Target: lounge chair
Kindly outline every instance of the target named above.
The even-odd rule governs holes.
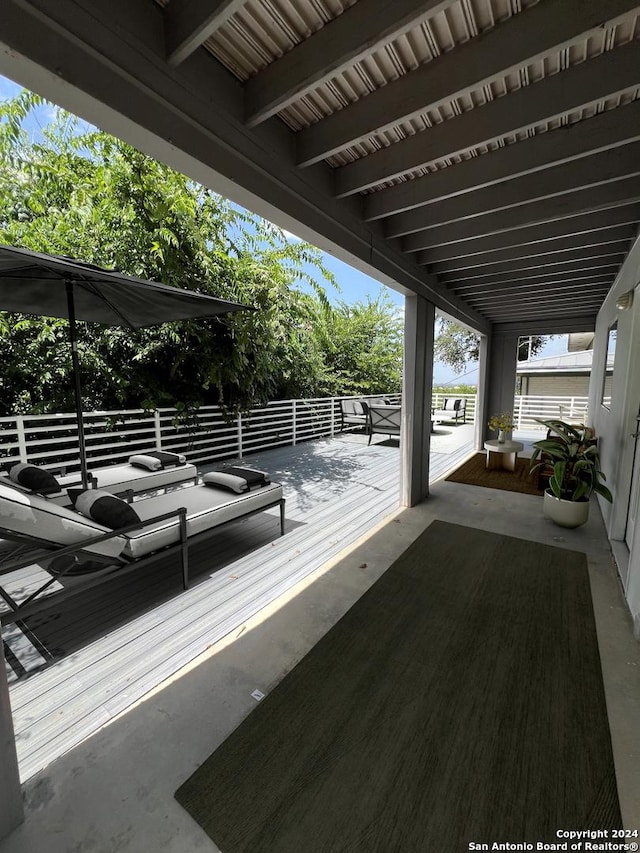
[[[183,455],[153,451],[148,454],[137,454],[130,457],[128,462],[94,469],[88,475],[92,487],[105,489],[114,494],[137,493],[187,482],[193,480],[197,484],[198,474],[196,466],[185,461]],[[48,500],[63,506],[69,506],[71,502],[67,493],[67,488],[80,486],[80,473],[54,475],[39,466],[28,466],[35,469],[35,476],[41,475],[44,482],[48,482],[48,486],[43,491],[32,483],[30,488],[28,477],[25,483],[14,482],[15,487],[46,496]],[[10,471],[2,474],[11,479]]]
[[[30,494],[0,482],[0,537],[19,543],[29,551],[10,558],[0,568],[0,577],[38,563],[52,576],[25,600],[19,603],[0,586],[0,595],[11,610],[1,616],[2,625],[23,618],[44,606],[42,596],[47,592],[45,605],[54,597],[58,601],[85,589],[106,582],[116,572],[120,575],[171,554],[179,554],[184,589],[189,588],[188,555],[190,546],[213,535],[221,525],[279,505],[281,535],[284,534],[284,501],[281,485],[271,483],[240,494],[234,493],[217,486],[202,484],[127,504],[112,497],[120,505],[135,511],[139,520],[112,529],[85,516],[73,508],[60,506],[39,495]],[[52,585],[77,571],[78,563],[88,563],[93,571],[75,580],[74,584],[49,595]],[[83,494],[104,496],[105,492],[92,490]]]
[[[456,425],[461,421],[466,424],[466,398],[445,398],[441,409],[436,410],[432,412],[432,417],[433,421],[454,421]]]
[[[388,405],[378,406],[370,405],[368,412],[369,423],[368,421],[369,440],[368,444],[370,445],[374,433],[379,433],[394,436],[399,436],[401,431],[401,407],[397,405]]]

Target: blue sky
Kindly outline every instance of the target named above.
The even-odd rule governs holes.
[[[401,294],[342,262],[333,256],[322,252],[323,263],[333,274],[339,286],[339,292],[328,285],[327,292],[331,301],[342,301],[348,304],[352,304],[358,301],[366,301],[368,297],[375,299],[382,290],[386,291],[394,304],[398,306],[399,311],[403,309],[404,299]],[[438,384],[452,384],[458,379],[466,384],[477,384],[476,364],[470,363],[460,377],[446,365],[436,361],[434,368],[434,382]],[[36,136],[39,130],[49,121],[51,108],[43,107],[36,111],[26,128]],[[7,100],[18,94],[22,88],[7,78],[0,76],[0,101]],[[548,343],[542,355],[551,355],[566,351],[566,336],[561,336]]]

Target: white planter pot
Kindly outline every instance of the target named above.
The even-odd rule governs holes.
[[[544,517],[551,520],[558,525],[568,528],[574,528],[583,525],[588,520],[590,500],[578,501],[571,501],[565,500],[555,497],[548,488],[544,493],[543,506]]]

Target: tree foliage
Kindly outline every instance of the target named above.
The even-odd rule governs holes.
[[[341,302],[326,319],[327,373],[326,393],[352,395],[400,392],[401,387],[403,344],[403,324],[388,296],[382,290],[378,297],[351,305]]]
[[[134,275],[244,303],[257,309],[206,320],[172,323],[139,331],[80,324],[79,347],[82,367],[83,405],[87,409],[169,405],[193,406],[218,403],[228,412],[243,410],[278,397],[314,395],[328,390],[343,394],[347,388],[380,389],[388,381],[396,381],[400,363],[395,326],[384,301],[347,311],[345,306],[331,309],[323,285],[334,280],[322,263],[320,253],[307,243],[290,240],[282,230],[231,205],[223,198],[114,138],[57,109],[37,140],[30,140],[23,127],[32,110],[43,103],[38,96],[25,92],[0,106],[0,242],[54,254],[61,254]],[[66,321],[6,313],[0,316],[0,353],[4,366],[0,387],[0,409],[5,413],[17,411],[46,412],[73,408]],[[382,334],[389,334],[394,356],[386,359],[379,353],[372,364],[353,353],[353,341],[375,316]],[[337,341],[350,352],[340,353]]]

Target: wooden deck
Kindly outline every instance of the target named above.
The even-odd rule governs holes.
[[[3,632],[9,662],[22,660],[28,672],[17,679],[12,671],[11,697],[21,773],[23,781],[94,732],[234,629],[355,541],[398,507],[399,461],[398,441],[376,436],[370,448],[362,435],[346,435],[267,451],[244,461],[269,471],[274,482],[282,482],[287,500],[286,536],[280,538],[278,510],[271,510],[221,528],[220,535],[192,553],[192,588],[182,592],[177,564],[153,567],[77,596]],[[439,427],[432,440],[431,479],[438,479],[470,452],[474,427]]]

